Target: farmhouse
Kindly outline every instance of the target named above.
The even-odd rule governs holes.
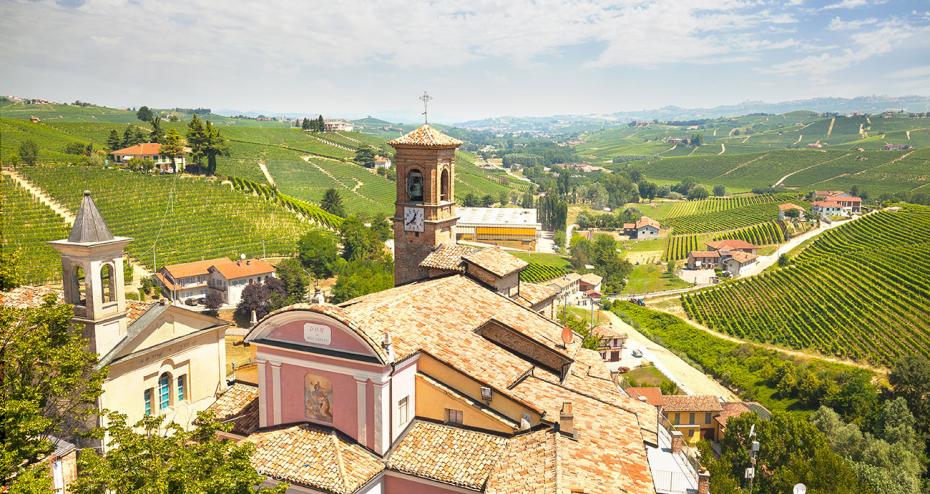
[[[350,132],[354,130],[354,125],[350,122],[343,120],[326,120],[324,123],[324,130],[327,132],[340,132],[338,131]]]
[[[687,265],[689,269],[721,269],[727,272],[732,276],[738,276],[744,267],[756,261],[759,247],[742,240],[720,240],[706,243],[707,250],[690,252],[687,259]]]
[[[804,220],[806,210],[802,207],[792,203],[785,203],[779,205],[778,220],[783,221],[788,217],[793,214],[788,211],[797,211],[797,219]]]
[[[614,330],[610,326],[600,325],[592,329],[592,335],[597,338],[598,342],[597,350],[604,362],[619,362],[622,349],[627,338],[627,336]]]
[[[453,231],[457,220],[452,192],[442,194],[443,175],[453,184],[454,150],[460,143],[425,125],[394,142],[398,173],[395,224],[395,287],[335,305],[293,305],[269,314],[250,330],[245,341],[256,349],[258,386],[237,384],[218,399],[213,411],[233,425],[227,436],[256,446],[250,461],[273,482],[289,482],[292,492],[388,493],[525,492],[544,486],[547,492],[656,493],[647,451],[659,450],[658,410],[620,393],[597,353],[582,347],[581,337],[521,303],[519,274],[526,264],[498,248],[459,251]],[[413,174],[422,179],[423,189],[408,187]],[[688,469],[690,479],[699,477],[686,462],[675,470]],[[419,224],[419,214],[410,208],[419,208],[429,223]]]
[[[198,414],[213,403],[216,395],[226,389],[225,321],[165,303],[128,302],[125,297],[123,271],[124,248],[132,239],[112,235],[90,196],[86,191],[68,239],[49,242],[62,256],[64,302],[74,305],[74,324],[83,326],[91,351],[99,355],[98,366],[109,368],[98,403],[99,408],[126,414],[128,423],[133,424],[147,415],[159,414],[187,429],[191,427]],[[106,441],[81,439],[81,447],[106,446]],[[106,426],[107,418],[101,414],[93,425]]]
[[[912,146],[907,144],[893,144],[889,143],[884,145],[883,149],[887,151],[907,151],[912,149]]]
[[[640,219],[633,223],[624,223],[623,228],[625,235],[634,240],[653,239],[658,237],[661,227],[660,223],[646,216],[642,216]]]
[[[673,425],[676,430],[682,433],[684,440],[693,445],[702,440],[716,440],[716,424],[712,418],[723,410],[721,403],[716,397],[703,395],[663,395],[660,411]]]
[[[169,300],[182,303],[192,299],[205,298],[210,291],[220,292],[224,305],[235,306],[240,302],[242,291],[248,284],[265,282],[270,277],[275,277],[275,268],[267,262],[256,259],[241,259],[234,262],[227,257],[165,266],[154,275],[162,288],[162,292]]]
[[[115,163],[121,165],[125,164],[132,159],[145,159],[153,161],[158,170],[164,173],[173,173],[177,171],[182,171],[186,165],[186,160],[183,154],[173,159],[169,156],[162,154],[161,144],[157,143],[142,143],[110,152]],[[185,148],[184,154],[190,153],[190,148]]]
[[[537,210],[520,208],[499,208],[459,207],[455,209],[459,216],[455,229],[456,240],[483,243],[531,251],[535,251],[537,240],[541,230],[541,225],[537,220]]]
[[[842,216],[848,217],[852,215],[861,213],[861,204],[862,200],[860,197],[852,196],[847,193],[839,191],[817,191],[814,196],[821,199],[812,203],[812,212],[816,215],[821,217]]]
[[[376,155],[374,158],[374,168],[377,169],[382,168],[386,170],[390,168],[392,163],[390,159],[384,156]]]

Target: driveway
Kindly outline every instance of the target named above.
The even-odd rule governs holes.
[[[640,360],[647,360],[653,363],[657,369],[678,385],[681,391],[690,395],[710,395],[724,398],[727,401],[739,401],[739,397],[734,393],[707,375],[691,366],[667,349],[653,342],[624,322],[614,314],[608,311],[603,311],[615,331],[627,334],[627,350],[640,349],[644,355]],[[628,353],[623,353],[624,361],[626,361]]]
[[[715,270],[711,269],[697,269],[693,270],[685,269],[681,269],[676,274],[683,280],[690,283],[700,285],[705,285],[710,284],[715,276]]]

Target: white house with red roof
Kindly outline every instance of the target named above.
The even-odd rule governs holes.
[[[847,217],[861,213],[861,207],[862,199],[844,192],[838,191],[817,191],[814,196],[820,200],[812,202],[812,212],[816,215],[821,217],[842,216]]]
[[[732,276],[738,276],[742,268],[756,261],[759,247],[743,240],[735,239],[706,242],[707,250],[690,252],[687,259],[687,265],[689,269],[721,269],[728,272]]]
[[[222,296],[224,305],[235,306],[240,303],[243,289],[252,283],[266,283],[270,277],[275,277],[276,270],[270,263],[257,259],[240,259],[234,262],[225,257],[213,259],[164,266],[155,275],[165,296],[176,302],[186,302],[187,300],[204,298],[212,291],[218,291]]]
[[[637,240],[646,239],[653,239],[658,237],[661,227],[660,223],[646,216],[642,216],[640,219],[632,223],[625,223],[623,226],[625,236],[626,235],[631,239]]]
[[[160,143],[142,143],[117,150],[111,151],[115,164],[125,164],[134,159],[147,159],[152,161],[159,170],[164,173],[173,173],[179,170],[183,170],[186,165],[185,155],[178,156],[174,160],[169,156],[162,154],[162,147]],[[185,154],[190,152],[190,148],[185,148]]]

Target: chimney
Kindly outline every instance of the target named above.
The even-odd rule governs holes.
[[[251,317],[250,324],[251,326],[255,326],[257,323],[257,315],[256,310],[253,309],[251,312]]]
[[[574,426],[574,421],[572,403],[566,400],[562,405],[560,412],[559,431],[564,435],[570,438],[575,438],[576,434]]]
[[[682,431],[674,430],[671,433],[672,438],[671,441],[671,450],[672,454],[681,452],[684,442]]]
[[[698,479],[697,494],[709,494],[710,474],[707,470],[702,468],[702,469],[698,474]]]

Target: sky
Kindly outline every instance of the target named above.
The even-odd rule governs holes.
[[[81,100],[114,107],[206,107],[218,110],[321,114],[328,117],[375,117],[416,122],[423,107],[417,96],[429,91],[431,121],[453,122],[504,115],[527,116],[599,113],[657,108],[669,105],[693,108],[752,101],[774,102],[819,97],[930,95],[930,3],[926,0],[656,0],[535,0],[458,0],[421,2],[408,0],[253,0],[92,0],[24,1],[0,0],[0,94],[68,101]]]

